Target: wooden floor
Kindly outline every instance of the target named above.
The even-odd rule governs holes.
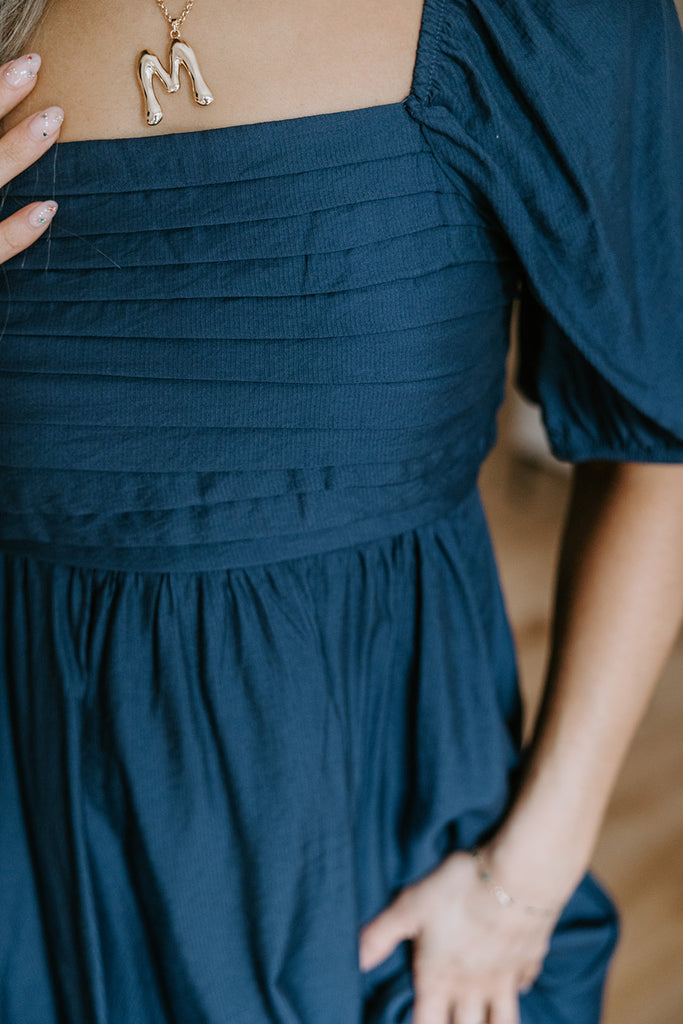
[[[683,636],[673,655],[630,752],[613,797],[594,859],[594,868],[618,902],[622,917],[622,936],[608,986],[604,1024],[683,1024]],[[503,438],[483,470],[482,486],[519,653],[523,689],[530,708],[535,707],[541,683],[548,636],[553,567],[568,488],[568,477],[531,466],[511,457],[505,426],[510,416],[503,411]]]

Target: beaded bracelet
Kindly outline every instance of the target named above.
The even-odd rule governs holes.
[[[477,865],[478,877],[494,895],[501,906],[507,907],[516,905],[528,913],[537,914],[547,917],[555,917],[559,912],[561,907],[541,907],[525,904],[511,896],[491,875],[482,852],[479,848],[475,847],[470,852]]]

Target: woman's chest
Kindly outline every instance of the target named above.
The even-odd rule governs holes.
[[[30,97],[3,120],[5,130],[29,113],[57,102],[66,112],[60,140],[111,138],[196,130],[315,114],[400,101],[409,93],[422,12],[422,0],[354,0],[340,5],[330,0],[255,0],[247,5],[237,0],[196,0],[182,25],[181,36],[193,49],[202,74],[215,100],[205,108],[195,104],[188,76],[181,70],[179,91],[168,96],[157,76],[154,87],[164,111],[159,126],[149,128],[137,71],[139,53],[147,48],[169,69],[170,26],[155,0],[137,0],[125,3],[84,3],[80,0],[62,0],[49,6],[37,32],[25,48],[39,52],[43,61],[39,79]],[[179,17],[183,8],[178,2],[171,13]]]

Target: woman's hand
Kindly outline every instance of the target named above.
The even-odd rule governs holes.
[[[0,188],[31,165],[57,140],[64,114],[60,107],[52,106],[22,120],[0,138]],[[27,248],[43,233],[57,209],[57,204],[52,200],[29,203],[0,222],[0,264]],[[28,54],[0,67],[0,118],[20,103],[33,89],[40,64],[39,54]]]
[[[557,917],[529,911],[517,903],[502,906],[480,877],[477,865],[470,854],[459,852],[450,855],[431,873],[420,881],[403,889],[394,902],[362,930],[360,942],[360,966],[367,971],[387,957],[398,943],[407,939],[413,939],[413,978],[415,990],[414,1024],[502,1024],[519,1024],[518,993],[529,988],[540,971]]]

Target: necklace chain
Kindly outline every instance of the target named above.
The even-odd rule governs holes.
[[[176,18],[172,16],[163,0],[156,0],[159,7],[171,25],[171,34],[172,38],[179,38],[180,32],[180,27],[194,5],[195,0],[187,0],[180,16]]]

